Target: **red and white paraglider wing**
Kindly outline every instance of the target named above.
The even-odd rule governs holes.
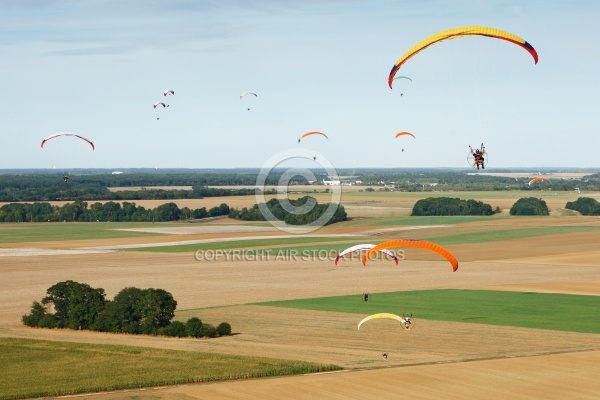
[[[95,150],[95,147],[92,141],[82,136],[76,134],[70,133],[58,133],[49,136],[42,141],[41,143],[41,147],[43,148],[45,143],[48,141],[57,137],[64,136],[73,136],[85,141],[90,144],[93,150]]]

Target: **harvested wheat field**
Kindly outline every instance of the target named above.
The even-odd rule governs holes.
[[[341,365],[345,372],[189,385],[99,394],[93,396],[100,399],[263,398],[318,398],[322,399],[373,398],[461,399],[467,397],[493,399],[569,398],[594,399],[600,391],[600,334],[418,319],[415,327],[394,342],[388,360],[381,359],[381,339],[367,340],[355,328],[361,314],[290,309],[252,304],[257,302],[356,294],[422,290],[431,289],[471,289],[600,295],[600,219],[580,217],[492,218],[463,223],[439,223],[405,226],[370,225],[368,219],[339,224],[314,232],[316,244],[338,244],[341,251],[347,243],[377,243],[390,238],[405,237],[436,241],[456,240],[457,244],[445,244],[461,262],[457,272],[436,255],[409,248],[398,266],[387,260],[373,260],[364,268],[357,257],[341,261],[336,267],[331,257],[260,257],[250,260],[221,259],[197,261],[192,251],[170,253],[137,251],[143,245],[196,244],[257,238],[290,236],[263,224],[249,225],[222,220],[176,228],[150,223],[143,237],[2,243],[0,279],[0,336],[86,343],[115,344],[202,352],[260,356]],[[235,335],[213,339],[188,339],[25,328],[20,321],[34,300],[40,300],[52,284],[69,279],[105,289],[108,299],[127,286],[163,288],[173,294],[179,305],[175,319],[184,320],[196,315],[207,323],[230,322]],[[505,229],[523,229],[532,234],[512,239],[494,235]],[[471,240],[488,234],[486,241]]]

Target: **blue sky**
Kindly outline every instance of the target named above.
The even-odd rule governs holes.
[[[485,143],[489,154],[488,168],[525,167],[566,167],[599,168],[600,120],[598,112],[600,80],[597,70],[600,59],[600,3],[593,1],[447,1],[395,0],[345,1],[327,0],[279,1],[269,0],[209,1],[174,0],[118,1],[0,0],[0,77],[3,89],[1,130],[4,142],[0,168],[218,168],[259,167],[276,152],[301,146],[317,151],[337,167],[466,167],[467,146]],[[484,25],[509,31],[529,41],[540,55],[537,66],[527,52],[507,42],[481,37],[465,38],[438,43],[414,57],[399,71],[413,81],[396,81],[393,91],[386,84],[392,64],[412,45],[437,31],[465,25]],[[41,139],[58,132],[72,132],[89,138],[95,143],[96,151],[74,138],[58,138],[40,148]],[[312,137],[297,145],[300,134],[316,130],[326,133],[330,139]],[[417,138],[393,138],[398,131],[411,131]],[[171,106],[157,111],[151,107],[159,100]],[[258,98],[238,98],[247,90],[258,94]],[[175,90],[176,96],[162,97],[165,89]]]

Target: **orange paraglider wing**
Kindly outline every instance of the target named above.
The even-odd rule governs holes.
[[[321,135],[328,139],[327,135],[324,134],[324,133],[316,131],[313,131],[305,133],[299,138],[299,142],[306,137],[314,135]]]
[[[386,248],[403,247],[415,247],[433,251],[441,255],[449,261],[454,271],[458,270],[458,262],[454,255],[444,248],[434,243],[419,240],[401,239],[399,240],[392,240],[381,243],[370,249],[363,257],[363,265],[366,265],[367,259],[376,253],[376,252]]]
[[[534,183],[541,181],[551,181],[547,178],[541,177],[536,177],[532,179],[531,179],[528,184],[530,186]]]

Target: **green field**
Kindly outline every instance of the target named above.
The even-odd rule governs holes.
[[[167,223],[156,224],[146,223],[110,222],[68,222],[66,223],[33,223],[11,224],[0,224],[0,243],[17,243],[47,241],[56,241],[86,239],[95,239],[116,238],[135,237],[157,235],[157,233],[151,233],[128,231],[122,231],[122,229],[179,226],[181,224]]]
[[[570,233],[600,231],[600,227],[594,226],[550,226],[546,227],[523,228],[513,229],[501,229],[482,232],[467,233],[434,237],[428,240],[441,245],[462,244],[471,243],[492,242],[504,240],[518,239],[541,236],[553,235]]]
[[[414,320],[424,319],[485,324],[600,334],[600,296],[593,296],[520,292],[445,289],[441,290],[408,291],[404,292],[374,293],[368,302],[363,302],[360,296],[343,296],[255,303],[260,305],[315,310],[354,313],[365,315],[384,312],[402,315],[413,314]]]
[[[298,374],[338,370],[342,368],[334,365],[323,365],[305,362],[256,357],[249,357],[126,346],[102,345],[6,338],[0,338],[0,399],[11,399],[61,395],[185,383]],[[196,339],[200,340],[220,340],[218,339]]]

